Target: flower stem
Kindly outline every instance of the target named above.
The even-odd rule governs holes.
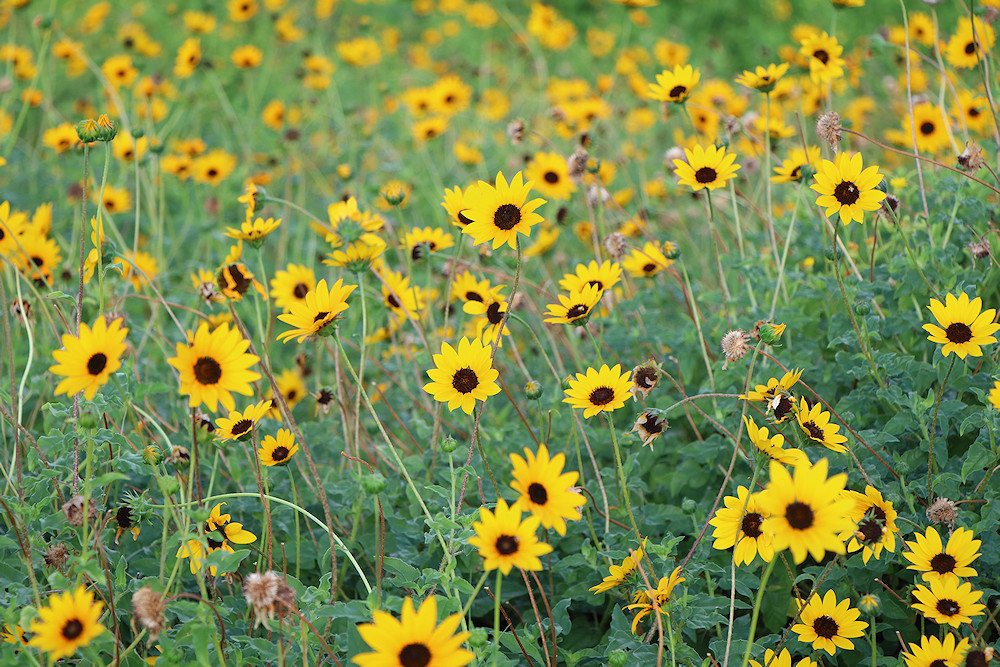
[[[499,568],[497,569],[494,602],[494,648],[492,664],[496,666],[500,650],[500,615],[501,593],[502,582],[503,578],[502,572]]]
[[[636,524],[630,501],[629,492],[627,486],[627,482],[624,471],[619,447],[613,422],[609,414],[605,413],[609,428],[611,432],[613,446],[618,474],[621,482],[621,489],[632,527],[637,539],[641,540],[641,536]]]
[[[747,644],[741,665],[741,667],[746,667],[749,661],[750,652],[754,645],[756,627],[760,611],[763,594],[766,589],[766,584],[777,560],[777,553],[767,565],[761,578],[751,618],[749,635]]]
[[[932,479],[934,463],[934,452],[933,450],[938,412],[949,377],[955,365],[957,354],[952,359],[945,377],[941,384],[939,392],[935,402],[935,406],[929,438],[928,464],[927,485],[927,501],[929,505],[932,501]]]

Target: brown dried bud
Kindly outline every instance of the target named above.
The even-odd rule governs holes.
[[[149,632],[146,644],[151,644],[156,641],[164,626],[164,614],[166,610],[166,602],[163,597],[149,586],[145,586],[134,593],[132,600],[133,617],[132,624],[134,629],[137,624]]]
[[[967,141],[963,152],[958,156],[957,160],[960,166],[970,174],[974,173],[984,166],[985,162],[985,156],[982,147],[977,143],[973,141]]]
[[[68,548],[62,543],[55,543],[50,546],[44,555],[44,562],[49,566],[60,570],[65,564],[68,558]]]
[[[839,149],[838,145],[842,138],[842,129],[840,117],[838,113],[831,111],[821,115],[817,121],[816,129],[818,137],[827,143],[836,154]]]
[[[988,239],[983,239],[978,241],[974,241],[967,244],[966,248],[970,253],[974,259],[982,259],[988,257],[991,253],[991,247]]]
[[[657,437],[661,435],[665,429],[669,427],[667,420],[659,415],[657,411],[651,410],[645,410],[638,418],[632,431],[638,433],[643,445],[649,445],[652,450],[652,441]]]
[[[651,362],[635,366],[632,372],[633,386],[631,392],[633,396],[633,400],[638,400],[640,394],[645,399],[652,390],[658,385],[661,369],[654,363]]]
[[[30,302],[23,299],[16,299],[10,303],[10,312],[12,317],[18,322],[22,322],[22,318],[30,321],[32,312]]]
[[[609,254],[614,260],[619,261],[623,258],[627,249],[627,239],[621,232],[615,232],[604,238],[604,245]]]
[[[75,527],[81,527],[84,522],[84,497],[80,495],[76,495],[71,498],[62,506],[62,510],[68,522]],[[93,502],[89,502],[88,507],[87,514],[90,520],[96,519],[97,511]]]
[[[515,119],[508,124],[507,129],[507,134],[512,144],[520,144],[523,140],[525,129],[525,125],[523,121],[519,119]]]
[[[926,511],[927,518],[933,523],[947,524],[952,527],[957,517],[957,508],[954,502],[942,497],[934,501]]]
[[[580,182],[587,170],[587,163],[590,157],[588,152],[584,148],[579,148],[567,159],[569,178],[576,183]]]

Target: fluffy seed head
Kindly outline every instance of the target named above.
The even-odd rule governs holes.
[[[148,585],[136,591],[132,599],[133,621],[133,627],[137,624],[149,632],[147,644],[155,642],[164,626],[164,614],[166,610],[166,603],[162,596]]]
[[[817,136],[828,144],[835,153],[838,152],[838,144],[841,140],[842,136],[841,131],[842,129],[840,116],[837,112],[830,111],[821,115],[817,121]]]
[[[927,510],[926,514],[929,520],[933,523],[939,523],[953,525],[957,517],[957,508],[955,503],[943,497],[934,501]]]

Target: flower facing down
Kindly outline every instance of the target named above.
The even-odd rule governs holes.
[[[249,544],[256,541],[257,536],[243,528],[243,524],[231,521],[231,514],[222,514],[222,506],[226,503],[218,503],[212,510],[204,527],[207,550],[201,540],[192,539],[182,543],[176,554],[176,558],[189,558],[189,567],[192,574],[198,573],[202,568],[205,558],[211,553],[218,550],[234,553],[231,543],[238,544]],[[212,575],[216,575],[216,569],[213,565],[210,569]]]
[[[1000,324],[993,323],[997,313],[995,309],[982,310],[982,298],[969,299],[969,295],[963,292],[957,298],[951,293],[946,294],[944,305],[936,299],[931,299],[928,307],[938,324],[929,323],[922,326],[929,333],[928,340],[940,344],[943,356],[948,356],[952,351],[962,360],[968,355],[977,357],[982,355],[981,346],[997,342],[996,338],[993,334],[1000,328]]]
[[[799,623],[792,626],[792,631],[798,634],[799,641],[812,644],[813,650],[826,650],[832,657],[838,648],[852,650],[854,645],[851,639],[863,636],[865,630],[868,626],[867,622],[857,620],[861,612],[851,607],[848,598],[838,603],[834,591],[829,590],[821,599],[817,593],[802,610]]]
[[[781,433],[775,433],[772,437],[769,433],[769,429],[765,427],[758,427],[751,417],[744,416],[744,422],[747,428],[748,437],[758,451],[764,454],[770,459],[786,465],[798,466],[803,464],[808,465],[809,461],[805,453],[796,448],[784,449],[785,439]]]
[[[978,602],[982,597],[983,591],[974,591],[970,582],[962,582],[956,577],[931,580],[929,586],[918,585],[912,593],[918,602],[912,604],[913,608],[919,611],[928,619],[942,625],[946,624],[956,628],[965,623],[970,623],[972,617],[984,615],[985,605]]]
[[[566,396],[562,401],[576,408],[583,408],[585,419],[601,412],[609,412],[624,406],[633,385],[630,372],[621,373],[621,365],[616,365],[611,368],[604,364],[599,371],[590,367],[585,374],[577,373],[575,379],[569,381],[569,388],[565,390]]]
[[[459,407],[467,414],[471,414],[477,400],[485,401],[488,397],[500,393],[500,388],[496,381],[500,374],[492,367],[491,346],[485,345],[478,339],[472,340],[463,337],[460,341],[457,350],[447,343],[443,343],[441,353],[433,356],[435,367],[426,371],[432,381],[424,385],[423,389],[439,402],[447,403],[450,412]]]
[[[823,445],[834,452],[843,453],[847,451],[847,447],[843,443],[847,442],[847,438],[839,433],[840,426],[830,422],[830,413],[823,410],[821,405],[817,403],[810,408],[806,400],[802,397],[797,412],[797,419],[801,429],[810,440]]]
[[[609,573],[600,584],[592,587],[588,590],[598,594],[611,590],[619,586],[630,583],[636,575],[637,571],[637,561],[641,561],[644,556],[644,550],[646,546],[646,538],[643,539],[638,549],[634,550],[634,555],[627,556],[623,560],[622,565],[611,565],[609,568]]]
[[[508,575],[514,566],[524,570],[542,570],[542,564],[539,557],[552,551],[552,546],[538,541],[536,532],[541,520],[535,515],[521,521],[521,510],[516,507],[509,507],[501,497],[497,504],[495,514],[484,507],[480,508],[480,520],[472,523],[476,535],[469,539],[469,544],[477,548],[484,561],[483,566],[486,571],[500,569],[504,575]]]
[[[38,607],[39,619],[32,621],[30,629],[35,635],[28,644],[48,653],[53,662],[73,654],[80,648],[86,646],[106,629],[99,621],[103,608],[103,603],[94,599],[94,594],[81,586],[72,591],[50,595],[47,606]]]
[[[550,458],[546,445],[541,444],[536,455],[529,448],[524,449],[524,458],[516,454],[510,454],[514,479],[510,486],[520,494],[513,507],[523,510],[527,510],[539,518],[543,527],[555,529],[558,534],[566,535],[566,520],[578,520],[582,517],[579,509],[586,501],[585,496],[573,489],[580,473],[574,471],[563,473],[565,462],[565,455],[560,453]]]
[[[863,493],[848,490],[844,493],[853,501],[854,507],[849,516],[857,525],[856,529],[850,533],[841,534],[841,538],[847,541],[847,552],[851,553],[861,550],[864,564],[873,556],[878,560],[883,550],[895,553],[896,543],[896,535],[899,531],[896,522],[898,514],[891,503],[883,498],[881,493],[869,484]]]
[[[653,612],[663,612],[671,600],[673,591],[677,585],[685,581],[684,577],[680,575],[681,567],[677,566],[669,576],[665,576],[660,579],[655,589],[651,590],[642,590],[636,593],[633,599],[633,604],[627,605],[626,609],[631,610],[635,609],[639,610],[633,620],[631,627],[633,634],[637,634],[637,628],[642,619]]]
[[[410,667],[419,665],[425,667],[463,667],[474,659],[474,654],[461,646],[470,637],[470,632],[456,632],[463,616],[459,613],[453,614],[437,625],[437,613],[436,600],[433,595],[426,598],[416,611],[411,597],[405,598],[399,620],[385,611],[373,611],[373,622],[357,626],[358,632],[373,651],[352,657],[354,663],[363,667]]]
[[[53,357],[57,363],[49,368],[50,372],[65,378],[58,383],[54,394],[65,394],[71,396],[83,391],[85,400],[92,400],[100,387],[107,383],[111,374],[121,367],[120,357],[126,350],[125,338],[129,330],[122,326],[122,319],[117,319],[108,325],[104,317],[98,317],[92,328],[81,322],[78,337],[67,334],[62,335],[63,349],[53,351]]]
[[[847,480],[846,472],[827,478],[828,461],[824,458],[813,465],[799,465],[791,474],[779,463],[772,461],[770,465],[770,479],[765,491],[760,494],[760,508],[769,515],[761,529],[774,535],[774,550],[778,552],[789,548],[796,563],[802,563],[808,554],[818,561],[822,560],[827,551],[841,554],[845,553],[845,546],[838,536],[852,528],[853,524],[848,516],[852,503],[841,495]]]

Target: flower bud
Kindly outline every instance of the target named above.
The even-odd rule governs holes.
[[[530,400],[538,400],[542,394],[543,390],[542,386],[538,381],[531,380],[525,384],[524,391],[526,397]]]
[[[487,645],[489,641],[487,630],[484,628],[477,627],[472,628],[470,636],[468,640],[469,645],[474,648],[481,648]]]
[[[787,325],[783,324],[765,323],[759,327],[758,331],[759,339],[766,344],[774,346],[779,343],[781,337]]]
[[[445,453],[449,454],[453,452],[457,449],[457,444],[455,440],[452,436],[448,435],[443,438],[440,443],[440,449]]]
[[[623,650],[617,650],[611,654],[608,659],[608,663],[609,667],[624,667],[628,664],[629,658],[629,654]]]
[[[162,451],[158,447],[150,445],[145,448],[142,455],[143,461],[148,465],[155,466],[161,463],[164,458]]]
[[[386,478],[380,473],[376,471],[372,475],[362,477],[361,484],[365,492],[370,495],[376,495],[382,492],[386,487]]]

